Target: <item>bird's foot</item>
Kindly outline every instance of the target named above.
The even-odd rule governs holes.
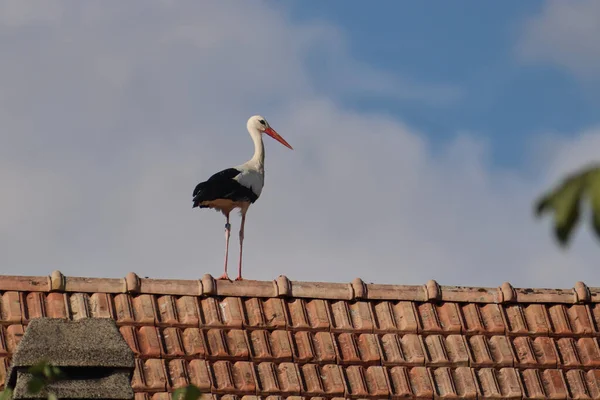
[[[224,274],[220,276],[220,277],[216,279],[219,280],[227,280],[231,281],[231,280],[226,272],[225,274],[224,272]]]
[[[240,276],[239,276],[234,280],[236,281],[240,281],[245,280]]]

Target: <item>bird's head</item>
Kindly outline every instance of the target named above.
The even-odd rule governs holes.
[[[249,118],[247,125],[249,130],[255,130],[262,133],[265,133],[279,142],[288,148],[293,150],[292,146],[284,139],[272,128],[271,128],[269,124],[265,118],[259,115],[256,115]]]

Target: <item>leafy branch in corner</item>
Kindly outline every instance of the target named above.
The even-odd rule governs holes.
[[[536,213],[538,217],[547,212],[554,212],[554,234],[560,245],[566,247],[573,231],[580,219],[582,201],[586,198],[590,200],[592,215],[592,225],[596,235],[600,240],[600,165],[594,165],[586,168],[565,178],[559,185],[539,199],[536,204]]]
[[[42,360],[28,369],[28,371],[32,376],[31,380],[28,383],[27,390],[29,394],[37,394],[40,392],[49,384],[64,378],[64,374],[60,368],[52,365],[46,360]],[[7,387],[0,395],[0,400],[12,400],[13,389]],[[47,398],[50,400],[58,400],[56,395],[52,393],[49,393]]]

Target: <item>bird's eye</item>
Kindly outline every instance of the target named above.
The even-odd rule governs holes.
[[[262,125],[266,125],[264,120],[259,120],[259,121]]]

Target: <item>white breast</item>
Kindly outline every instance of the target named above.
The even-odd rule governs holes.
[[[234,178],[239,183],[244,186],[251,189],[257,196],[260,196],[264,185],[264,172],[262,171],[251,168],[244,166],[237,167],[242,173]]]

